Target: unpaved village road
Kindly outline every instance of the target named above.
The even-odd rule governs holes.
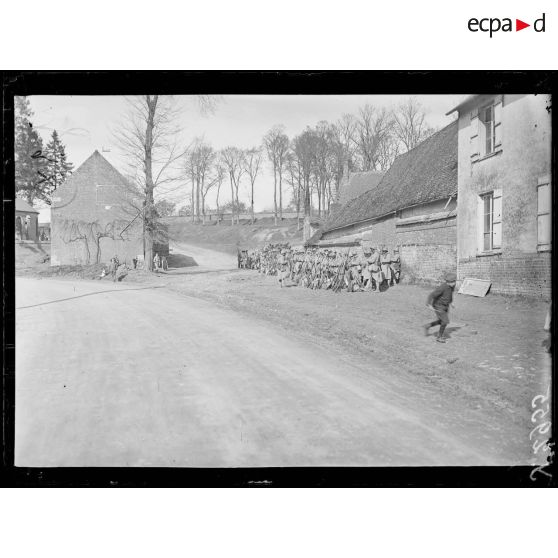
[[[515,456],[496,449],[490,440],[483,441],[475,432],[463,433],[441,425],[436,414],[444,413],[416,397],[405,382],[394,390],[395,377],[386,382],[380,366],[359,366],[345,359],[341,351],[311,345],[267,322],[159,286],[92,281],[18,278],[16,284],[16,466],[188,466],[197,467],[447,465],[502,465],[516,462]],[[461,409],[453,409],[458,422]]]

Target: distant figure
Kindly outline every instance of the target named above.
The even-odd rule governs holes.
[[[453,293],[456,283],[456,274],[452,272],[446,274],[445,279],[445,283],[441,285],[431,292],[427,299],[426,306],[435,312],[437,320],[423,326],[425,336],[427,336],[430,328],[438,325],[440,326],[436,342],[445,343],[444,332],[449,322],[448,312],[450,304],[453,306]]]
[[[382,279],[387,281],[389,286],[392,282],[391,257],[389,253],[387,248],[383,247],[380,259],[381,268],[382,274]]]
[[[373,281],[375,284],[375,289],[373,292],[378,293],[380,292],[380,286],[383,280],[382,272],[380,266],[380,256],[379,252],[375,247],[371,247],[371,252],[367,259],[368,269],[371,279],[370,284],[369,282],[368,290],[372,292],[372,283]]]
[[[399,283],[401,266],[400,256],[398,248],[395,248],[393,255],[391,259],[392,281],[392,286]]]
[[[161,258],[161,266],[164,271],[168,271],[168,262],[166,256],[163,255]]]
[[[117,270],[120,264],[117,254],[110,260],[110,266],[109,270],[113,279],[113,281],[116,281],[116,276]]]
[[[29,227],[31,219],[29,215],[26,215],[24,225],[24,238],[25,240],[29,240]]]
[[[21,240],[22,238],[22,221],[20,217],[18,216],[17,216],[15,221],[16,229],[16,238],[17,240]]]
[[[137,265],[138,261],[137,257],[134,257],[132,260],[133,265],[133,269],[137,269]]]
[[[160,257],[158,253],[156,253],[153,259],[154,267],[155,271],[158,271],[160,267],[161,263],[161,261]]]

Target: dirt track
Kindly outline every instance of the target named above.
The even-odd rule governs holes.
[[[145,288],[96,282],[19,279],[18,284],[16,419],[16,464],[24,466],[225,466],[505,464],[511,456],[499,455],[439,427],[430,411],[412,403],[405,384],[397,395],[392,390],[392,382],[385,383],[381,367],[357,368],[338,353],[310,346],[258,320],[250,320],[206,302],[168,292],[165,288]]]
[[[430,317],[424,308],[425,288],[399,286],[377,297],[368,293],[336,293],[296,288],[279,289],[277,279],[234,269],[237,258],[185,245],[179,247],[183,256],[198,259],[198,265],[155,276],[130,274],[125,283],[17,278],[16,460],[19,465],[41,466],[68,465],[236,466],[375,465],[495,465],[530,464],[533,459],[529,438],[532,396],[545,392],[549,379],[549,360],[535,339],[542,338],[545,303],[494,298],[458,297],[449,343],[441,346],[420,334],[420,324]]]

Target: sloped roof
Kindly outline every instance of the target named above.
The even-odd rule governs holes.
[[[130,180],[125,177],[108,161],[97,150],[83,163],[57,190],[57,195],[60,199],[60,203],[53,203],[51,208],[55,209],[66,206],[70,200],[66,198],[74,193],[95,185],[103,185],[122,186],[124,191],[128,192],[134,187]]]
[[[383,216],[404,208],[445,198],[457,193],[457,141],[458,123],[454,121],[406,153],[397,157],[391,167],[382,178],[378,186],[350,201],[326,222],[324,228],[325,232]]]
[[[29,213],[40,213],[32,207],[29,203],[22,199],[16,197],[15,200],[16,203],[15,206],[16,211],[19,211]]]
[[[355,198],[377,186],[384,174],[383,172],[377,171],[368,171],[366,172],[356,172],[350,174],[348,182],[342,185],[340,189],[339,203],[343,205]]]

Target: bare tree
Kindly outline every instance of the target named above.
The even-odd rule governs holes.
[[[221,151],[221,160],[228,174],[231,188],[231,198],[232,224],[234,224],[234,214],[236,208],[237,218],[237,224],[239,224],[239,217],[240,207],[238,195],[242,175],[245,173],[244,152],[240,149],[236,147],[227,147]]]
[[[344,114],[334,125],[337,139],[341,146],[341,154],[342,152],[344,157],[343,166],[346,162],[350,171],[355,170],[356,160],[355,162],[356,153],[357,121],[354,115],[348,114]]]
[[[245,152],[244,160],[245,170],[249,177],[251,186],[251,197],[250,201],[251,207],[251,215],[252,225],[254,222],[254,185],[261,166],[262,156],[262,151],[258,148],[252,148]]]
[[[405,151],[409,151],[415,147],[434,132],[435,130],[428,125],[425,120],[425,114],[420,103],[414,98],[409,98],[406,102],[401,104],[394,112],[394,132],[395,136],[402,145]]]
[[[213,171],[213,176],[212,180],[215,184],[216,190],[216,198],[217,220],[217,226],[220,222],[220,212],[219,199],[221,187],[227,173],[227,172],[222,162],[222,155],[223,154],[219,153],[215,160]]]
[[[381,144],[392,140],[391,132],[393,125],[393,118],[389,112],[384,108],[378,111],[372,106],[367,104],[359,110],[359,114],[356,123],[356,134],[355,138],[357,154],[360,160],[360,170],[365,171],[374,170],[378,168],[378,156]]]
[[[287,155],[286,162],[286,175],[287,183],[291,186],[292,198],[292,202],[296,210],[298,227],[300,230],[300,223],[301,195],[303,192],[303,181],[302,179],[300,163],[293,150],[294,145]]]
[[[185,158],[185,165],[186,175],[191,184],[191,192],[193,203],[193,207],[192,222],[199,222],[201,215],[205,223],[205,201],[208,191],[214,184],[208,177],[211,167],[216,156],[215,152],[211,146],[207,144],[200,138],[196,138],[193,145],[188,151]]]
[[[284,131],[284,126],[280,125],[276,125],[263,137],[263,144],[272,167],[274,176],[274,220],[276,225],[278,209],[277,197],[278,187],[277,181],[279,178],[279,207],[280,217],[282,220],[282,179],[284,167],[289,147],[289,140]]]
[[[305,128],[307,129],[293,139],[293,152],[296,159],[299,170],[303,193],[303,198],[304,216],[309,218],[311,213],[311,179],[314,162],[314,156],[316,140],[315,132],[309,128]]]
[[[144,256],[147,268],[151,270],[153,263],[153,241],[160,232],[154,209],[154,190],[162,185],[179,182],[182,170],[179,163],[186,151],[180,144],[180,131],[179,118],[181,111],[176,99],[172,96],[142,95],[127,99],[128,107],[119,126],[113,133],[115,143],[127,157],[134,177],[142,192],[142,206],[139,211],[143,220]],[[211,113],[220,99],[206,95],[198,96],[199,108],[205,113]]]
[[[180,149],[178,135],[181,129],[177,124],[180,112],[174,98],[169,96],[143,95],[127,99],[128,109],[120,126],[113,134],[116,143],[128,158],[135,177],[143,192],[143,207],[140,209],[143,219],[145,261],[148,268],[152,270],[153,242],[157,232],[158,225],[154,208],[154,189],[162,185],[179,179],[175,165],[185,151]]]

